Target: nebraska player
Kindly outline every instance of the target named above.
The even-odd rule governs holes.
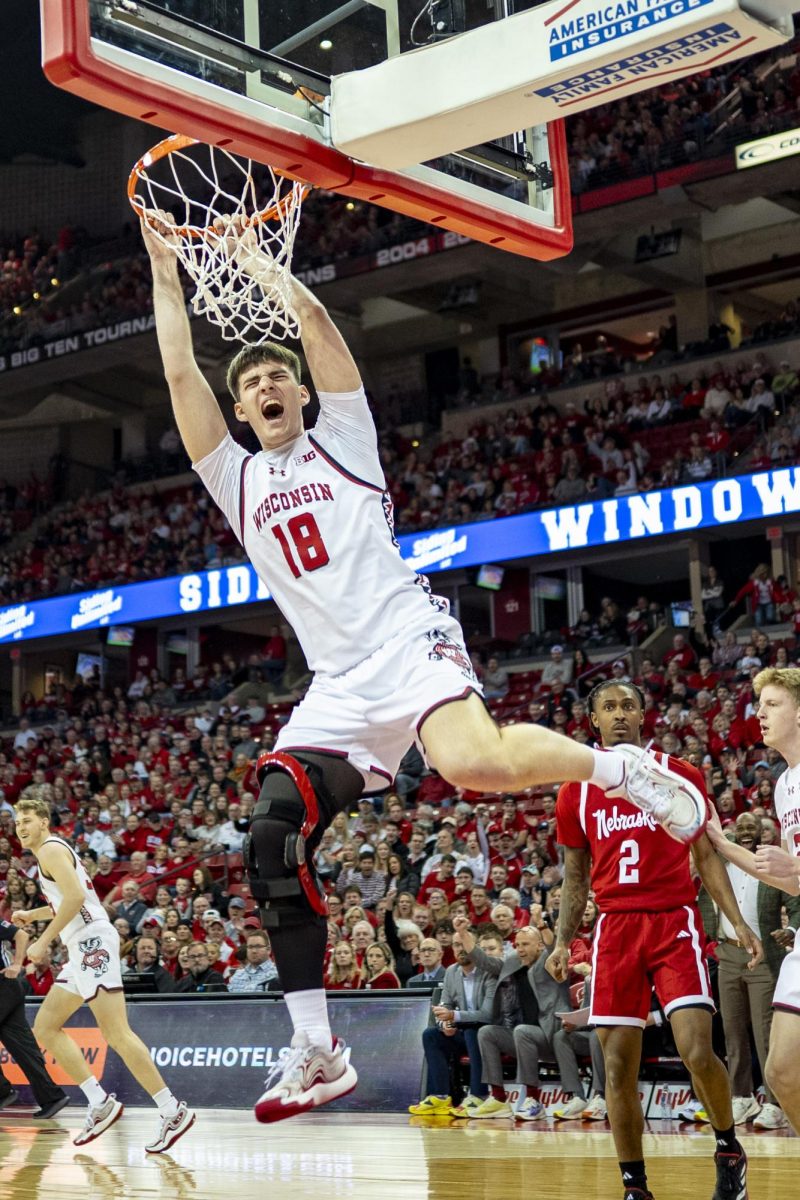
[[[315,679],[279,735],[275,753],[262,756],[258,770],[259,798],[252,815],[247,855],[252,894],[259,901],[295,1031],[291,1053],[277,1065],[255,1111],[260,1120],[274,1122],[352,1091],[357,1079],[340,1042],[332,1040],[323,985],[323,965],[327,936],[324,896],[313,869],[313,851],[336,812],[353,808],[363,791],[391,783],[412,741],[424,749],[429,763],[452,785],[480,791],[513,792],[557,778],[583,779],[614,788],[689,835],[704,816],[699,796],[682,778],[634,749],[610,754],[595,751],[534,724],[499,727],[489,716],[458,625],[424,577],[400,557],[374,423],[356,364],[326,309],[299,280],[290,280],[290,304],[300,323],[302,345],[321,408],[314,430],[304,430],[303,411],[310,399],[296,354],[279,345],[244,346],[233,359],[227,375],[236,420],[250,426],[262,449],[252,456],[232,439],[218,402],[195,361],[185,301],[171,244],[173,219],[164,213],[142,231],[153,269],[153,299],[158,339],[178,430],[198,472],[248,554],[259,577],[294,628]],[[228,240],[220,217],[216,231],[253,283],[253,297],[270,294],[274,268],[241,228]]]
[[[546,967],[558,982],[567,978],[570,945],[583,917],[590,881],[600,913],[594,940],[590,1024],[597,1026],[606,1062],[608,1111],[622,1172],[626,1200],[653,1200],[647,1186],[642,1147],[643,1120],[637,1083],[644,1028],[653,987],[670,1022],[675,1043],[710,1116],[716,1136],[717,1183],[713,1200],[746,1200],[746,1157],[735,1136],[728,1072],[712,1051],[711,1018],[714,1007],[703,951],[703,934],[687,847],[674,840],[647,815],[625,799],[591,784],[563,784],[556,806],[558,840],[567,850],[556,944]],[[634,684],[609,681],[599,684],[589,696],[590,717],[604,747],[639,742],[643,718],[643,698]],[[704,886],[734,926],[739,941],[751,951],[753,966],[763,953],[759,941],[742,920],[727,874],[704,834],[691,850]],[[694,783],[705,795],[702,777],[692,765],[670,758],[669,767]]]
[[[717,826],[709,826],[709,837],[724,857],[757,879],[792,895],[800,895],[800,670],[796,668],[767,668],[756,675],[753,684],[758,701],[757,715],[765,744],[778,750],[787,761],[787,770],[778,778],[774,795],[775,809],[780,821],[782,837],[781,846],[761,846],[755,854],[728,841]],[[800,1133],[800,1077],[797,1066],[800,1055],[800,935],[796,935],[793,949],[783,961],[773,999],[774,1013],[765,1073],[770,1087],[796,1132]]]

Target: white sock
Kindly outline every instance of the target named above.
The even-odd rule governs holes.
[[[153,1102],[157,1105],[159,1112],[162,1117],[171,1117],[175,1116],[178,1110],[178,1102],[168,1087],[164,1088],[152,1095]]]
[[[285,999],[292,1021],[295,1033],[305,1033],[310,1043],[321,1046],[328,1050],[334,1045],[329,1022],[326,995],[324,989],[309,989],[287,993]]]
[[[107,1098],[107,1094],[97,1079],[90,1075],[89,1078],[79,1085],[88,1102],[91,1107],[100,1107]]]
[[[605,790],[619,786],[624,776],[625,766],[625,759],[611,751],[592,749],[591,751],[594,757],[594,771],[588,782]]]

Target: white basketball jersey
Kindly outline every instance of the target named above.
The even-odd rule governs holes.
[[[780,822],[782,837],[790,854],[800,858],[800,764],[786,770],[779,778],[775,786],[774,799],[776,813]]]
[[[316,426],[282,449],[250,455],[228,435],[212,453],[193,465],[243,545],[256,572],[295,631],[311,670],[337,675],[363,660],[406,626],[418,621],[421,614],[447,613],[449,606],[446,599],[432,595],[428,581],[403,563],[394,534],[391,503],[379,459],[376,433],[363,388],[351,394],[319,394],[321,412]]]
[[[60,838],[53,836],[46,839],[43,844],[55,843],[64,847],[73,857],[75,869],[80,885],[85,895],[85,900],[78,913],[62,930],[60,936],[65,943],[85,929],[87,925],[97,921],[109,922],[109,918],[94,890],[92,882],[74,851],[67,842]],[[63,901],[63,896],[59,887],[55,881],[45,875],[41,864],[39,870],[39,884],[44,895],[54,912],[57,913]]]

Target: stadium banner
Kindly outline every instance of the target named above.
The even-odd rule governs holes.
[[[735,149],[735,162],[737,169],[744,169],[800,154],[800,126],[789,130],[737,145]]]
[[[434,233],[424,233],[389,246],[382,247],[370,253],[305,268],[296,272],[297,277],[309,287],[316,287],[352,276],[385,268],[427,257],[471,243],[471,239],[454,231],[441,231]],[[110,323],[93,329],[61,334],[46,341],[0,354],[0,374],[43,363],[150,332],[155,330],[155,318],[151,313]],[[188,313],[191,320],[196,316],[189,305]]]
[[[283,1000],[266,998],[205,1000],[166,999],[127,1003],[131,1026],[142,1039],[169,1087],[181,1098],[200,1108],[250,1108],[262,1092],[269,1072],[288,1051],[293,1027]],[[338,1112],[403,1112],[419,1099],[423,1064],[422,1035],[430,1016],[431,996],[407,991],[390,995],[331,995],[331,1016],[335,1034],[351,1047],[360,1082],[354,1092],[336,1103]],[[101,1036],[90,1009],[83,1007],[68,1022],[66,1030],[81,1048],[88,1065],[107,1091],[114,1092],[124,1104],[145,1106],[152,1103]],[[0,1045],[0,1066],[11,1085],[22,1090],[22,1103],[34,1102],[26,1079],[6,1049]],[[50,1054],[44,1054],[49,1072],[79,1106],[85,1103],[79,1089],[72,1084]],[[32,1025],[39,1005],[28,1004],[26,1015]]]
[[[446,528],[398,536],[399,550],[410,566],[424,574],[570,550],[582,550],[739,523],[800,512],[800,467],[787,468],[602,500]],[[0,642],[29,641],[37,637],[55,637],[110,625],[130,625],[147,620],[220,610],[270,599],[270,593],[248,562],[166,578],[10,605],[0,609]]]
[[[466,568],[559,552],[615,545],[769,518],[800,512],[800,468],[794,467],[589,502],[498,519],[397,536],[401,555],[416,571],[426,574],[453,568]],[[11,605],[0,609],[0,643],[55,636],[91,629],[218,610],[270,599],[270,593],[248,562],[195,573]],[[279,493],[286,511],[295,506],[294,493]]]

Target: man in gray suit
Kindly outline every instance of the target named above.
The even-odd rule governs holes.
[[[512,1118],[537,1121],[545,1114],[538,1093],[540,1057],[557,1060],[565,1093],[582,1096],[582,1086],[575,1056],[563,1039],[555,1039],[563,1024],[555,1013],[570,1009],[569,986],[565,983],[556,983],[544,968],[553,939],[552,931],[528,926],[517,931],[514,951],[503,959],[490,957],[476,944],[473,936],[461,923],[466,919],[455,917],[454,921],[470,959],[497,980],[491,1023],[479,1029],[478,1042],[491,1095],[470,1115],[476,1119]],[[515,1111],[507,1100],[503,1084],[502,1055],[513,1055],[517,1061],[517,1081],[526,1093]]]
[[[423,1032],[423,1044],[427,1068],[428,1094],[419,1104],[410,1106],[409,1111],[414,1116],[447,1116],[470,1117],[481,1105],[486,1095],[486,1088],[482,1081],[482,1064],[478,1042],[478,1031],[482,1024],[490,1020],[497,981],[494,975],[477,967],[465,951],[463,937],[457,934],[452,941],[457,961],[445,971],[440,1003],[432,1009],[436,1023]],[[470,1064],[470,1093],[459,1106],[453,1107],[449,1092],[450,1066],[453,1058],[459,1059],[466,1053]],[[502,943],[498,935],[487,933],[482,940],[488,955],[502,955]]]

